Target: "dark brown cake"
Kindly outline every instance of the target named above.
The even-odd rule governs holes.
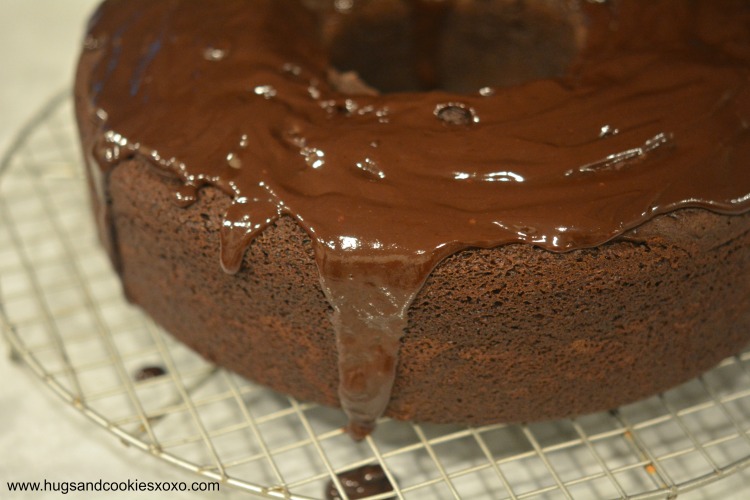
[[[607,409],[651,395],[695,376],[744,346],[750,333],[750,216],[722,216],[699,210],[684,210],[660,217],[602,247],[557,254],[519,243],[490,250],[467,250],[449,257],[435,269],[409,311],[409,325],[402,341],[398,373],[387,415],[400,419],[439,422],[533,421]],[[321,289],[309,236],[286,216],[263,232],[248,249],[242,271],[232,277],[219,271],[219,229],[230,199],[211,187],[187,210],[170,203],[178,183],[166,181],[144,163],[126,162],[113,171],[110,189],[126,294],[167,329],[210,360],[285,393],[307,400],[337,406],[337,361],[335,339],[329,320],[330,308]]]
[[[399,419],[480,424],[548,419],[612,408],[653,394],[692,378],[743,347],[750,337],[750,163],[748,69],[750,54],[750,14],[743,2],[619,2],[616,14],[608,4],[584,5],[574,15],[587,28],[586,42],[619,63],[578,55],[570,78],[464,95],[434,92],[376,95],[354,75],[338,72],[328,81],[305,77],[299,57],[322,79],[329,68],[309,38],[297,43],[294,33],[316,26],[316,16],[293,0],[232,0],[212,8],[223,21],[204,22],[203,2],[171,2],[173,11],[158,3],[108,1],[94,20],[77,78],[78,118],[90,164],[92,192],[105,242],[122,277],[127,296],[175,336],[213,362],[296,398],[337,406],[343,397],[356,437],[366,433],[379,411],[375,402],[387,394],[385,414]],[[438,202],[408,215],[423,194],[407,190],[395,195],[403,162],[420,175],[454,153],[466,163],[448,165],[452,182],[424,179],[424,192]],[[335,197],[314,176],[360,157],[351,154],[363,136],[377,145],[377,161],[357,163],[362,182],[345,178]],[[236,68],[213,81],[211,70],[235,56],[244,66],[258,64],[267,85]],[[340,353],[353,349],[349,341],[361,347],[360,370],[347,366]],[[655,35],[646,28],[669,8],[675,12],[665,29]],[[484,198],[502,184],[510,208],[498,208]],[[231,38],[241,28],[267,45],[245,50],[245,38]],[[347,30],[328,21],[324,41]],[[480,164],[499,162],[503,170],[480,173]],[[343,78],[357,96],[342,98]],[[683,49],[688,37],[705,45]],[[279,24],[267,32],[258,18]],[[191,62],[202,46],[204,64]],[[643,40],[624,43],[644,28]],[[256,180],[253,154],[262,157]],[[456,8],[471,9],[471,1],[460,1]],[[645,26],[633,28],[633,19],[640,16]],[[426,107],[423,120],[410,112]],[[583,35],[571,27],[574,43]]]

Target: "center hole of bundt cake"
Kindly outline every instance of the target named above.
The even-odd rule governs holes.
[[[333,66],[337,70],[334,82],[343,92],[356,93],[366,87],[351,84],[354,71],[365,84],[383,93],[406,91],[423,91],[439,89],[462,93],[473,93],[484,87],[507,87],[538,79],[563,76],[582,44],[583,24],[573,2],[549,0],[332,0],[332,4],[321,17],[321,32]]]

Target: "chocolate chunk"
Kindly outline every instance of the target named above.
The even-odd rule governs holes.
[[[394,489],[383,469],[380,465],[366,465],[361,467],[340,473],[338,475],[339,480],[347,496],[350,500],[355,500],[393,491]],[[326,484],[325,497],[328,500],[340,500],[343,498],[332,480]]]
[[[135,373],[133,377],[136,381],[142,381],[162,376],[166,374],[166,370],[159,366],[144,366]]]

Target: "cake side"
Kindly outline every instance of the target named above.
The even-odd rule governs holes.
[[[392,399],[385,414],[399,419],[480,424],[550,419],[612,408],[654,394],[694,377],[740,349],[750,337],[750,215],[726,216],[691,208],[660,217],[604,246],[559,254],[524,245],[466,250],[446,259],[435,269],[410,309]],[[173,203],[174,181],[157,174],[144,160],[136,159],[119,165],[110,178],[112,208],[126,293],[169,332],[215,363],[298,399],[336,406],[338,379],[335,340],[329,319],[330,307],[321,290],[310,239],[290,218],[283,217],[250,244],[241,272],[232,277],[219,271],[219,230],[229,198],[212,188],[205,188],[198,202],[184,210]]]

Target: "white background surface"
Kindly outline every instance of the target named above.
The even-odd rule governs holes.
[[[99,479],[111,481],[139,480],[144,481],[184,481],[189,484],[202,478],[164,463],[135,449],[128,449],[106,432],[67,406],[47,389],[31,372],[9,361],[4,342],[0,342],[0,499],[106,498],[163,499],[232,499],[249,497],[238,492],[195,494],[179,493],[69,494],[64,496],[58,493],[9,494],[5,481],[95,481]],[[70,85],[79,45],[88,15],[97,6],[98,0],[0,0],[0,151],[5,152],[19,128],[56,92]]]
[[[161,462],[136,450],[126,448],[110,435],[64,404],[27,370],[10,362],[3,351],[0,357],[0,498],[66,498],[57,493],[9,494],[5,481],[94,481],[100,479],[114,481],[133,479],[144,481],[185,481],[189,483],[200,478]],[[6,151],[15,133],[51,95],[60,89],[70,85],[79,43],[87,15],[94,7],[98,0],[0,0],[0,152]],[[708,499],[724,499],[737,500],[750,498],[750,470],[721,482],[679,497],[691,500]],[[190,498],[235,499],[247,497],[226,487],[224,492],[207,494],[119,494],[120,498]],[[69,498],[102,498],[102,495],[71,494]]]

